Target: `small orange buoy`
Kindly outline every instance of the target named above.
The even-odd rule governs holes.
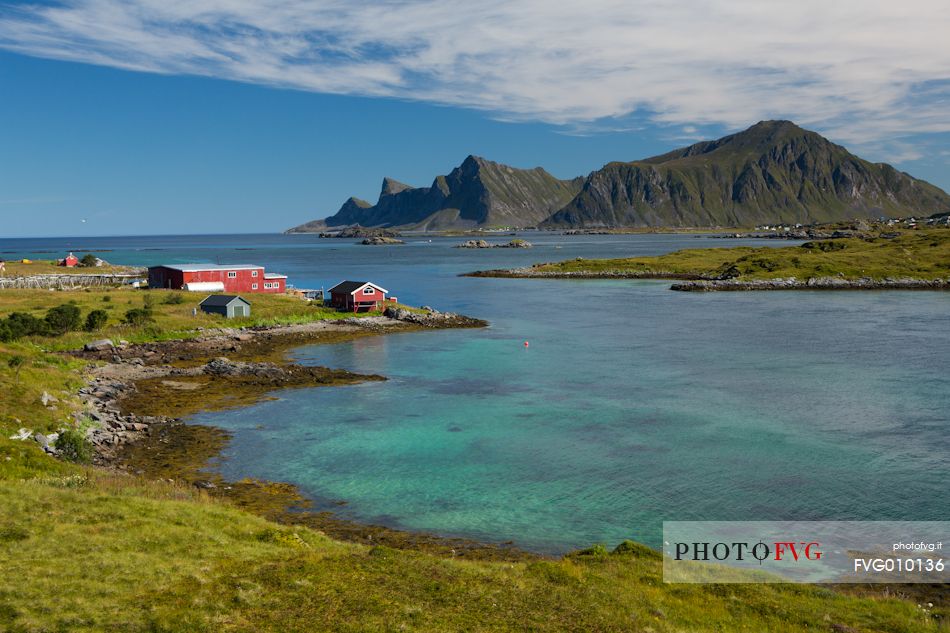
[[[529,342],[527,341],[524,342],[524,347],[527,348],[529,347]]]

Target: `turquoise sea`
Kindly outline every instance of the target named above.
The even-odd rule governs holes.
[[[64,250],[101,249],[109,262],[137,264],[196,261],[264,264],[300,287],[327,287],[344,278],[374,280],[406,302],[460,312],[491,321],[489,329],[400,334],[295,350],[298,361],[387,375],[387,383],[278,392],[275,399],[246,409],[194,416],[192,422],[226,427],[234,436],[218,465],[228,477],[250,476],[294,482],[323,506],[350,518],[405,528],[516,544],[553,554],[597,542],[612,544],[626,537],[659,545],[662,520],[885,519],[948,520],[950,472],[950,292],[859,292],[677,293],[666,282],[474,279],[458,277],[459,272],[568,258],[657,254],[687,247],[731,246],[740,243],[686,235],[572,236],[526,234],[534,250],[469,250],[452,248],[461,238],[412,239],[404,246],[369,247],[311,236],[252,235],[0,241],[0,257],[52,257]]]

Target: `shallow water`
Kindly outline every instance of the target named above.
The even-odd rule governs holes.
[[[278,399],[242,410],[198,415],[194,422],[224,427],[235,433],[220,465],[226,475],[293,481],[319,501],[345,500],[343,516],[406,528],[499,541],[511,539],[522,546],[550,552],[630,538],[658,545],[662,521],[700,519],[947,519],[950,509],[945,489],[950,478],[950,399],[945,361],[950,353],[950,292],[858,292],[674,293],[666,282],[477,279],[456,277],[457,272],[566,258],[655,254],[680,248],[737,244],[688,236],[528,236],[538,246],[530,251],[452,249],[461,239],[442,238],[393,247],[362,247],[345,240],[319,240],[312,236],[218,236],[179,238],[99,238],[99,247],[115,249],[104,257],[119,264],[198,260],[259,263],[289,275],[298,286],[326,287],[345,277],[377,281],[406,302],[459,311],[491,321],[490,329],[401,334],[298,349],[299,361],[385,375],[389,382],[276,393]],[[62,248],[58,240],[3,240],[0,250]]]

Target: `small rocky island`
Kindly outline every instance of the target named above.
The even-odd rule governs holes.
[[[503,244],[493,244],[481,239],[476,240],[468,240],[460,244],[456,245],[456,248],[483,249],[494,248],[532,248],[533,246],[530,242],[520,239],[515,239]]]
[[[378,236],[365,238],[359,244],[366,245],[384,245],[402,244],[406,243],[402,240],[390,237]]]
[[[366,228],[356,225],[357,226],[348,227],[335,231],[320,232],[318,236],[321,238],[396,238],[402,237],[400,233],[392,230],[375,228]]]

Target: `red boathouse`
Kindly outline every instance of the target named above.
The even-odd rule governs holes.
[[[344,310],[356,312],[363,310],[376,310],[381,309],[386,299],[387,290],[370,282],[358,281],[343,281],[329,290],[331,306]]]
[[[286,289],[286,276],[272,273],[266,273],[264,267],[255,265],[226,265],[189,264],[185,265],[165,265],[150,267],[148,271],[148,284],[150,288],[177,289],[204,292],[219,292],[242,293],[256,292],[265,293],[283,293]]]

